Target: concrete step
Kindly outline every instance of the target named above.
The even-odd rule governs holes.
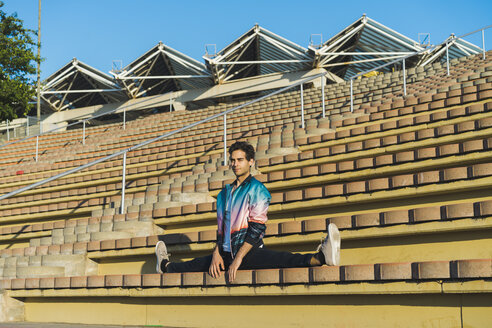
[[[59,254],[56,255],[43,255],[41,261],[42,267],[55,267],[60,266],[64,267],[65,271],[65,276],[73,276],[84,275],[88,272],[94,272],[94,266],[97,273],[97,264],[92,261],[87,259],[85,254],[75,254],[71,255]]]
[[[95,232],[90,234],[90,240],[93,241],[103,240],[120,239],[129,238],[133,237],[131,232],[121,231],[109,231],[107,232]]]
[[[15,278],[17,277],[16,273],[17,271],[17,267],[13,266],[15,267],[5,267],[3,268],[2,277],[5,278]]]
[[[16,271],[16,278],[32,278],[55,277],[65,276],[65,265],[61,264],[60,266],[38,266],[18,267]]]
[[[120,222],[115,222],[113,227],[115,232],[126,232],[130,233],[134,237],[142,237],[152,235],[160,234],[164,233],[164,229],[155,225],[153,222],[143,221],[118,221]]]
[[[265,158],[282,155],[296,154],[300,152],[299,151],[297,148],[293,147],[279,147],[275,148],[271,148],[267,150],[266,151],[266,156],[262,156],[261,158]]]

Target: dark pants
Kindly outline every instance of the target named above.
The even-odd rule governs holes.
[[[267,249],[263,247],[261,248],[254,248],[249,251],[244,258],[239,269],[265,269],[278,268],[301,267],[305,267],[310,266],[310,261],[314,254],[295,254],[288,252],[280,252]],[[208,272],[212,259],[212,255],[207,255],[209,256],[199,257],[186,262],[171,262],[167,267],[166,272]],[[220,253],[224,261],[226,271],[233,260],[231,253],[221,251]]]

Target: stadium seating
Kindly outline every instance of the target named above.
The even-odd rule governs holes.
[[[0,285],[11,320],[113,324],[185,326],[221,326],[212,320],[220,314],[222,326],[282,325],[315,325],[323,319],[326,325],[360,326],[369,316],[375,324],[390,326],[404,319],[409,325],[480,326],[491,321],[492,233],[492,63],[477,55],[452,61],[449,77],[441,64],[407,70],[407,96],[403,96],[403,80],[401,71],[354,80],[354,111],[350,110],[350,83],[328,84],[325,89],[326,117],[321,117],[321,90],[312,86],[304,89],[305,128],[301,128],[300,95],[298,89],[267,98],[228,115],[227,143],[246,139],[258,149],[254,176],[265,184],[272,194],[265,244],[273,249],[305,253],[314,251],[325,234],[327,224],[333,222],[342,230],[341,266],[240,271],[235,282],[211,278],[207,273],[155,274],[154,245],[164,239],[174,260],[185,260],[211,252],[216,236],[215,198],[222,187],[235,178],[223,163],[222,119],[206,123],[128,153],[124,215],[120,214],[122,158],[113,159],[0,202]],[[124,131],[119,123],[87,128],[84,146],[81,129],[40,136],[38,163],[33,161],[34,144],[32,140],[0,149],[0,195],[134,145],[254,99],[229,102],[197,110],[155,114],[127,123]],[[244,322],[237,322],[237,316],[247,310],[253,315]]]

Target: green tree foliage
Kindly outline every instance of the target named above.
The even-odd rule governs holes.
[[[17,14],[7,15],[2,9],[4,3],[0,1],[0,121],[9,120],[26,115],[30,107],[29,101],[33,99],[35,95],[35,84],[34,75],[36,71],[37,56],[35,55],[36,43],[33,37],[37,33],[32,30],[24,28],[22,20],[17,18]]]

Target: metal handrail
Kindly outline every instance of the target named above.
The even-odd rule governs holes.
[[[440,43],[429,48],[424,49],[407,55],[376,67],[359,73],[354,76],[350,78],[350,108],[353,113],[353,80],[358,77],[368,73],[398,62],[402,62],[403,71],[404,87],[404,95],[407,96],[406,87],[405,60],[408,58],[434,49],[445,44],[446,44],[447,75],[449,76],[449,65],[448,46],[449,42],[460,39],[478,32],[482,31],[482,41],[483,49],[482,47],[483,56],[483,60],[485,60],[485,40],[484,31],[492,27],[492,25],[489,25],[482,28],[462,35],[458,37],[454,37],[450,40],[446,40]]]
[[[121,214],[124,210],[124,200],[126,171],[126,153],[134,150],[178,133],[192,128],[196,126],[213,120],[223,116],[224,122],[224,165],[227,161],[226,120],[226,115],[237,110],[255,103],[298,86],[301,86],[306,83],[319,78],[323,79],[327,72],[324,72],[299,81],[258,98],[219,113],[213,115],[209,117],[199,121],[177,129],[145,141],[102,158],[58,174],[54,176],[10,192],[0,196],[0,200],[2,200],[26,191],[71,174],[82,170],[110,159],[123,155],[123,165]],[[301,113],[303,119],[304,117],[304,106],[301,106]],[[325,101],[323,97],[323,103]]]

